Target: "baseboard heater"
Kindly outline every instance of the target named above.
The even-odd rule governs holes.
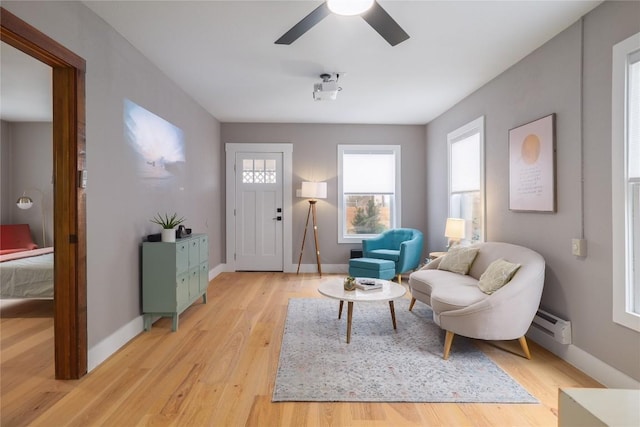
[[[571,325],[570,321],[564,320],[554,315],[542,310],[538,310],[533,320],[532,326],[551,337],[556,341],[562,344],[571,344]]]

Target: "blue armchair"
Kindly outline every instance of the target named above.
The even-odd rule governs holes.
[[[375,238],[362,240],[363,252],[363,257],[389,260],[395,262],[395,273],[398,277],[398,282],[401,283],[401,274],[417,268],[419,264],[423,247],[423,234],[419,230],[406,228],[398,228],[385,231]]]

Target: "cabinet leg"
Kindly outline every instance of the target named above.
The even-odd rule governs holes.
[[[207,302],[207,292],[205,291],[202,296],[203,304],[206,304]]]
[[[151,327],[151,316],[148,314],[144,314],[143,320],[144,324],[144,329],[145,331],[149,331]]]
[[[178,327],[178,314],[176,313],[175,312],[172,316],[172,330],[173,332],[177,331]]]

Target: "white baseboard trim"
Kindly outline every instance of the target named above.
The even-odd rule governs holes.
[[[88,373],[117,351],[128,342],[139,334],[144,330],[143,316],[138,316],[109,336],[88,350]],[[220,264],[208,272],[209,281],[211,280],[226,270],[226,264]]]
[[[557,342],[536,328],[531,327],[526,336],[559,357],[585,373],[608,388],[629,389],[640,389],[640,382],[618,370],[576,346],[572,344],[564,345]]]
[[[215,267],[214,268],[209,270],[208,276],[208,280],[211,281],[212,280],[220,274],[227,271],[227,264],[220,264]]]
[[[88,372],[90,372],[113,354],[128,342],[144,330],[143,320],[143,316],[138,316],[109,336],[101,341],[90,349],[87,356]]]

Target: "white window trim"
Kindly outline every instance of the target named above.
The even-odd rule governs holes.
[[[448,189],[447,210],[449,217],[451,214],[450,210],[452,189],[451,180],[451,148],[452,144],[475,133],[479,133],[480,153],[480,207],[482,214],[482,222],[481,220],[482,234],[480,241],[482,242],[486,241],[486,218],[485,195],[485,156],[484,152],[485,142],[485,132],[484,128],[485,120],[485,116],[481,116],[476,119],[447,134],[448,164]]]
[[[366,152],[393,151],[395,158],[395,201],[394,203],[395,213],[394,217],[395,221],[394,227],[397,228],[401,227],[401,145],[372,145],[350,144],[340,144],[337,146],[338,156],[338,167],[337,171],[338,179],[338,198],[337,202],[338,222],[338,244],[347,243],[352,244],[357,243],[361,243],[363,239],[371,237],[370,235],[359,237],[347,237],[343,235],[344,224],[343,207],[343,186],[342,177],[343,157],[344,151],[356,150]]]
[[[627,170],[626,165],[626,123],[627,101],[626,91],[627,85],[628,55],[640,48],[640,33],[638,33],[613,46],[612,81],[612,249],[613,321],[621,325],[640,332],[640,317],[629,310],[630,296],[627,286],[628,280],[626,266],[628,261],[628,242],[626,238],[628,225],[626,179]]]

